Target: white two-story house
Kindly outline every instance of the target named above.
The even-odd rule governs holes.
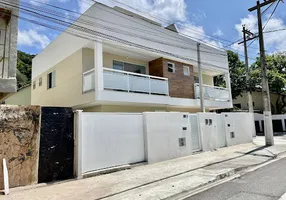
[[[165,27],[158,23],[133,12],[117,7],[110,7],[96,2],[92,7],[85,12],[73,25],[68,28],[40,53],[33,59],[32,76],[32,104],[51,106],[65,106],[86,111],[103,112],[132,112],[155,111],[175,111],[198,112],[200,108],[197,55],[197,41],[180,34],[174,24]],[[228,62],[226,52],[202,43],[200,47],[201,61],[201,68],[203,72],[203,90],[205,106],[208,110],[215,109],[232,108],[232,102]],[[224,74],[227,88],[214,87],[213,77]],[[80,29],[76,31],[75,27]]]

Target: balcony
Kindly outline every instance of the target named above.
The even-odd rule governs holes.
[[[110,90],[126,92],[131,93],[138,93],[154,95],[160,95],[169,96],[169,88],[168,79],[160,77],[152,76],[124,71],[107,68],[103,68],[103,86],[105,90]],[[95,75],[94,70],[90,70],[83,74],[83,92],[86,93],[95,90]]]
[[[219,101],[226,102],[230,101],[230,93],[228,89],[226,88],[219,87],[207,85],[203,85],[203,93],[204,99],[208,100]],[[199,84],[196,83],[195,86],[195,97],[196,99],[200,99],[200,89]]]
[[[94,69],[88,71],[84,73],[83,74],[83,93],[85,93],[90,92],[95,90],[95,74]]]

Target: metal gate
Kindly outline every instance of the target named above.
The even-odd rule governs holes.
[[[86,173],[101,169],[122,165],[141,162],[145,161],[144,139],[143,126],[143,114],[102,113],[83,112],[82,117],[82,172]]]
[[[53,107],[42,107],[41,120],[40,144],[39,157],[38,180],[39,183],[45,182],[49,182],[57,180],[63,180],[73,178],[73,170],[74,148],[74,125],[73,112],[71,108]]]
[[[201,151],[202,150],[201,145],[200,135],[199,133],[198,122],[197,115],[195,114],[193,115],[189,115],[189,118],[191,126],[191,132],[192,148],[193,152]]]

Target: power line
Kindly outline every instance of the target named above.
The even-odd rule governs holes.
[[[278,1],[274,9],[268,19],[263,27],[263,31],[273,16],[280,2],[280,0],[278,0]],[[274,4],[274,3],[275,2],[271,3]],[[270,6],[271,6],[271,5],[270,4]]]
[[[126,45],[149,51],[165,55],[174,57],[180,59],[188,61],[198,61],[192,58],[186,57],[185,57],[168,52],[145,46],[137,44],[127,41],[110,36],[101,33],[98,35],[94,34],[99,37],[117,42],[122,43]],[[39,22],[39,20],[36,21],[23,17],[13,14],[9,14],[12,16],[14,16],[29,22],[56,30],[61,31],[63,31],[63,28],[53,26]],[[80,33],[81,35],[79,35],[69,31],[70,30],[66,30],[65,32],[74,36],[93,41],[97,41],[98,43],[98,39],[91,38],[90,36],[86,36],[86,34],[85,33],[83,37],[82,33]],[[207,66],[212,66],[216,68],[220,68],[224,70],[227,70],[224,68],[210,63],[204,62],[200,62],[203,64]],[[84,30],[87,32],[88,32],[88,30]],[[89,30],[92,31],[94,30]]]
[[[51,7],[58,9],[64,10],[70,12],[72,12],[74,14],[80,15],[82,14],[80,13],[63,8],[46,3],[41,2],[36,0],[29,0],[31,1]],[[87,15],[85,13],[81,15],[83,16],[91,18],[96,19],[97,22],[98,20],[113,24],[118,26],[118,24],[113,23],[109,21],[102,20],[102,19]],[[174,37],[170,38],[170,37],[168,37],[169,39],[167,40],[174,40],[172,41],[182,42],[182,39],[178,40],[174,39]],[[223,51],[227,50],[218,47],[211,44],[209,44],[204,41],[203,42],[205,43],[216,48],[222,49]],[[110,10],[103,8],[101,8],[108,12],[112,14],[119,15],[115,13],[110,11]],[[162,34],[169,36],[169,35],[166,34],[166,31],[158,31]],[[134,21],[130,19],[122,16],[119,16],[128,20],[132,21]],[[149,32],[148,30],[142,29],[140,30],[145,32]],[[190,35],[185,35],[185,37],[193,38],[189,36]],[[138,27],[132,27],[132,29],[138,29]],[[151,28],[145,25],[146,27],[150,29]],[[213,52],[205,52],[208,53],[212,53],[213,55]],[[122,25],[123,27],[125,26],[120,24],[120,28]],[[159,36],[163,38],[163,36],[161,35]],[[253,60],[256,60],[252,58],[250,58]],[[184,44],[185,44],[184,40],[183,43]],[[144,24],[140,24],[143,25],[144,27]],[[30,4],[29,8],[31,6]],[[138,21],[135,22],[138,23]],[[154,33],[155,32],[151,33],[154,34]],[[178,36],[176,35],[175,35],[176,37]],[[197,39],[198,38],[194,38],[195,39]],[[239,55],[242,56],[244,55]]]
[[[262,31],[263,30],[264,30],[269,22],[273,16],[281,0],[278,0],[278,1],[275,7],[270,15],[268,19],[263,27]],[[268,6],[262,13],[261,15],[265,14],[268,9],[273,6],[275,2],[274,2]],[[254,39],[256,40],[251,41],[251,43],[246,47],[250,47],[254,42],[258,40],[258,38]]]
[[[97,27],[101,27],[102,29],[118,33],[123,34],[129,36],[138,38],[162,44],[179,48],[186,50],[197,51],[197,49],[187,47],[169,43],[167,42],[157,40],[147,37],[132,33],[117,29],[93,22],[85,20],[78,19],[77,22],[78,23],[79,22],[86,25],[97,25]],[[42,19],[49,18],[49,20],[58,20],[55,18],[51,18],[47,16],[44,16],[40,14],[35,12],[35,10],[45,13],[49,15],[55,16],[63,18],[63,16],[57,13],[53,12],[51,14],[51,11],[46,9],[39,9],[35,7],[31,7],[34,9],[32,11],[27,9],[31,9],[30,6],[23,6],[27,8],[20,8],[23,12],[35,16],[33,17],[38,17],[34,15],[40,15],[39,17],[42,18]],[[201,52],[203,52],[216,55],[226,56],[228,56],[222,53],[218,53],[207,51],[202,50]],[[66,17],[64,17],[64,18],[69,20],[73,22],[73,19],[70,19]]]
[[[228,50],[223,48],[216,46],[205,41],[201,39],[197,38],[194,37],[186,34],[180,33],[180,35],[182,35],[186,37],[191,38],[195,40],[201,41],[202,43],[207,44],[212,47],[220,49],[224,51]],[[108,0],[111,2],[113,1],[130,8],[141,13],[143,12],[138,9],[124,3],[114,0]],[[146,13],[155,19],[159,19],[157,20],[161,21],[159,20],[164,21],[170,24],[170,23],[174,23],[173,22],[165,19],[159,18],[157,16],[157,18],[153,16],[149,13]],[[217,41],[217,38],[215,37],[204,34],[201,33],[191,29],[193,32],[195,32],[200,35],[206,36],[210,38],[216,38],[213,40]],[[190,29],[188,26],[177,24],[180,26],[182,26],[188,29]],[[87,3],[86,0],[79,0],[81,1],[90,5],[92,4]],[[232,44],[230,45],[226,45],[223,47],[227,48],[227,47],[232,45]],[[221,39],[228,42],[232,42],[231,41],[223,39]],[[248,59],[256,60],[257,59],[251,58]],[[239,55],[243,57],[245,56],[241,54],[240,54]],[[96,2],[96,0],[92,0],[90,1]],[[187,31],[187,32],[191,33],[188,31]],[[257,49],[256,47],[255,49]]]
[[[227,43],[232,42],[231,41],[217,37],[207,35],[204,33],[199,32],[185,25],[180,24],[176,24],[176,25],[187,28],[186,29],[186,32],[189,33],[190,33],[190,30],[198,35],[200,35],[209,38],[213,38],[215,39],[211,39],[215,41],[222,40],[218,42],[224,41],[229,42]],[[205,40],[192,36],[185,34],[181,33],[179,34],[189,38],[200,41],[205,44],[209,44],[208,45],[222,50],[224,51],[227,49],[222,48],[207,42]],[[151,16],[150,13],[148,13],[146,14],[150,16],[154,19],[158,19],[158,21],[164,21],[168,24],[174,23],[172,21],[168,21],[168,20],[157,17]],[[121,2],[113,0],[119,4],[123,5],[139,12],[142,13],[142,11],[129,5],[125,4]],[[80,1],[90,5],[93,5],[84,0],[80,0]],[[91,0],[91,1],[96,2],[95,0]],[[112,2],[112,0],[108,0],[111,2]]]
[[[196,32],[200,34],[201,35],[205,36],[209,38],[216,38],[212,40],[219,40],[224,41],[230,43],[232,44],[224,45],[224,48],[226,48],[234,44],[243,39],[244,38],[242,38],[237,41],[233,42],[229,40],[224,39],[219,37],[211,36],[204,34],[202,34],[202,33],[190,28],[191,27],[185,26],[187,25],[178,24],[178,26],[182,26],[186,28],[188,29],[186,30],[193,30],[191,31]],[[112,2],[113,1],[117,3],[128,7],[142,13],[142,11],[129,5],[128,5],[117,0],[108,0]],[[173,21],[163,19],[158,17],[157,19],[162,20],[169,23],[169,24],[174,22],[171,22]],[[154,15],[152,16],[149,12],[149,11],[147,11],[148,13],[147,14],[156,19],[157,18],[153,16],[157,16],[159,15]],[[90,1],[96,2],[96,0],[92,0]],[[85,1],[86,3],[86,0],[82,0],[80,1]],[[204,41],[206,43],[210,45],[210,44]],[[254,48],[257,49],[259,48]],[[188,36],[187,34],[186,36]]]
[[[272,33],[281,31],[285,31],[286,29],[286,28],[281,28],[283,29],[279,29],[266,31],[263,33]]]
[[[143,10],[139,10],[140,9],[131,6],[127,4],[117,0],[108,0],[111,2],[116,2],[118,4],[123,5],[136,11],[142,13],[142,11],[145,10],[144,14],[146,14],[150,16],[154,19],[156,19],[160,21],[165,23],[166,24],[172,24],[173,22],[173,21],[162,18],[163,17],[158,15],[152,14],[150,14],[150,11],[146,9],[142,8],[140,8]],[[179,26],[186,28],[186,29],[196,33],[200,35],[205,36],[209,38],[217,39],[223,41],[230,42],[232,42],[228,40],[223,38],[217,37],[212,36],[204,34],[203,33],[191,28],[190,27],[183,24],[176,24]],[[92,0],[90,1],[96,2],[96,0]],[[83,1],[85,0],[80,0]]]

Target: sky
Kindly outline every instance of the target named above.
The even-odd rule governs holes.
[[[141,11],[141,14],[160,22],[164,25],[172,22],[177,24],[181,33],[188,35],[224,49],[229,48],[243,55],[243,45],[231,44],[242,37],[242,24],[245,24],[247,29],[255,33],[257,32],[257,19],[255,11],[251,13],[247,9],[256,5],[256,0],[164,0],[97,0],[110,6],[117,5],[130,9],[136,12]],[[19,20],[18,50],[33,54],[37,54],[53,40],[56,38],[59,32],[24,21]],[[265,40],[266,53],[273,53],[286,51],[286,31],[264,34]],[[92,4],[92,0],[37,0],[82,13]],[[286,3],[281,2],[278,7],[275,13],[269,21],[264,31],[286,28]],[[249,47],[249,52],[250,62],[254,60],[258,54],[259,48],[257,40]],[[263,16],[264,24],[274,9],[274,4]],[[36,5],[40,4],[32,0],[21,0],[21,2],[28,2]]]

